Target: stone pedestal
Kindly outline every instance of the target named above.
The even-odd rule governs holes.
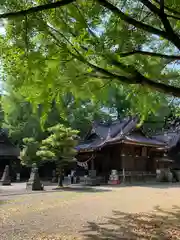
[[[70,185],[71,183],[71,178],[70,173],[69,175],[64,177],[64,184],[66,185]]]
[[[3,186],[7,185],[5,186],[10,185],[11,185],[11,182],[9,172],[9,167],[7,164],[4,170],[3,175],[0,181],[0,185],[5,185]]]
[[[169,169],[160,169],[156,170],[156,178],[158,182],[172,182],[173,178],[173,176]]]
[[[96,170],[89,170],[89,177],[92,178],[96,178]]]
[[[165,176],[168,182],[172,182],[173,180],[173,174],[168,170],[167,169]]]
[[[91,186],[95,186],[100,185],[100,181],[98,177],[96,175],[96,170],[89,170],[89,175],[86,179],[86,184]]]
[[[20,173],[16,173],[16,182],[20,182]]]
[[[108,184],[120,184],[118,172],[117,170],[112,170],[110,175],[109,178]]]
[[[159,169],[157,169],[156,172],[156,181],[159,182],[163,181],[163,175],[161,170]]]
[[[178,170],[174,171],[176,172],[177,179],[180,183],[180,171]]]
[[[43,190],[44,188],[41,182],[40,181],[39,175],[38,173],[38,169],[35,164],[33,164],[31,174],[29,179],[26,185],[26,189],[29,190]]]
[[[58,179],[56,175],[56,170],[53,170],[52,174],[52,178],[51,182],[53,183],[57,183],[58,181]]]

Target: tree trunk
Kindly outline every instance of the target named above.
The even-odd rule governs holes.
[[[58,171],[58,186],[61,187],[63,186],[63,170],[61,165],[57,167],[59,168],[57,169]]]
[[[58,185],[59,187],[63,187],[63,176],[61,172],[58,177]]]

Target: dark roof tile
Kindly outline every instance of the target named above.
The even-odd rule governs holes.
[[[180,139],[180,131],[170,131],[163,133],[153,136],[152,138],[156,139],[156,140],[164,142],[167,146],[169,148],[171,148],[177,145],[177,144]]]
[[[110,124],[94,124],[94,126],[92,129],[91,133],[84,142],[84,143],[78,145],[76,148],[78,151],[83,150],[87,150],[100,148],[101,147],[112,142],[122,140],[124,136],[134,129],[135,129],[137,124],[138,120],[137,118],[128,117],[120,121],[115,121]],[[95,133],[96,137],[94,140],[94,138],[90,141],[92,135],[94,135]]]
[[[128,136],[125,136],[124,140],[131,142],[140,143],[147,144],[145,145],[150,145],[154,146],[155,145],[160,147],[164,147],[165,145],[165,143],[161,141],[159,141],[155,139],[142,136],[134,135],[132,134]]]

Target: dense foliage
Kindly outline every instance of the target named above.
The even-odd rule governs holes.
[[[63,124],[58,124],[48,129],[50,133],[50,134],[47,138],[42,141],[42,145],[36,154],[43,160],[49,161],[53,161],[56,163],[59,175],[59,180],[57,185],[62,186],[62,172],[64,167],[68,164],[74,161],[74,157],[76,153],[75,147],[77,143],[76,139],[77,137],[78,131],[74,130],[70,128],[65,128]]]
[[[24,138],[23,141],[24,145],[23,148],[20,153],[20,159],[22,164],[27,166],[30,167],[35,163],[38,166],[40,166],[41,162],[40,160],[41,160],[36,154],[40,146],[40,143],[33,138]]]
[[[1,19],[5,18],[9,19],[4,23],[5,33],[1,37],[0,44],[1,48],[2,76],[6,84],[10,84],[12,88],[23,95],[28,101],[32,102],[35,109],[41,104],[45,107],[43,113],[47,113],[51,109],[51,105],[54,100],[63,107],[63,100],[70,91],[74,97],[76,103],[90,100],[95,103],[99,100],[108,102],[109,96],[109,86],[120,89],[135,106],[137,112],[144,118],[158,110],[164,96],[157,91],[164,92],[179,97],[180,93],[178,64],[179,59],[180,41],[179,34],[180,24],[180,6],[178,0],[157,1],[143,0],[120,0],[116,1],[98,0],[91,1],[80,0],[76,1],[70,0],[63,0],[51,3],[43,0],[34,1],[18,0],[4,1],[0,3],[1,13],[13,12],[8,15],[0,15]],[[60,109],[62,115],[64,110]],[[21,12],[26,9],[30,10]]]
[[[23,97],[16,93],[11,91],[9,94],[2,97],[2,104],[1,102],[2,109],[4,113],[4,118],[3,122],[2,127],[8,129],[9,134],[15,143],[20,145],[24,145],[23,141],[22,143],[23,138],[28,138],[32,137],[36,139],[41,139],[43,134],[42,131],[38,114],[33,114],[32,107],[30,103],[26,101],[25,102]]]
[[[46,137],[48,133],[46,130],[47,128],[59,123],[63,124],[68,127],[79,130],[81,137],[85,136],[87,132],[91,126],[93,121],[107,121],[118,118],[122,118],[126,115],[131,114],[136,114],[136,105],[132,103],[129,99],[126,99],[126,96],[122,90],[114,87],[109,87],[107,94],[107,99],[104,99],[101,101],[94,102],[90,100],[78,102],[76,102],[72,95],[67,95],[63,103],[64,106],[59,106],[54,102],[51,107],[51,108],[46,117],[42,127],[42,116],[39,112],[44,109],[39,105],[39,111],[33,111],[33,106],[22,95],[18,94],[14,91],[9,91],[7,95],[2,96],[2,101],[1,103],[4,116],[2,114],[2,127],[8,129],[10,136],[16,144],[23,145],[22,139],[32,137],[39,141]],[[62,116],[62,109],[66,116]],[[165,101],[160,104],[167,104],[167,102]]]

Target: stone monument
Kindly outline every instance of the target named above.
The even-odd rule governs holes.
[[[110,173],[108,184],[116,184],[114,185],[119,184],[120,184],[118,171],[116,170],[111,170],[111,175]]]
[[[31,172],[30,177],[26,185],[26,189],[29,190],[34,190],[32,191],[37,190],[37,191],[39,190],[43,190],[44,188],[41,182],[40,181],[39,175],[38,173],[38,169],[35,163],[33,165],[32,163],[32,168]]]
[[[56,170],[53,170],[52,173],[52,178],[51,182],[53,183],[57,183],[58,181],[56,174]]]
[[[20,182],[20,173],[16,173],[16,182]]]
[[[1,179],[0,181],[0,185],[5,185],[3,186],[7,185],[5,186],[10,185],[11,185],[11,181],[9,173],[9,167],[10,166],[6,165]]]
[[[89,170],[88,173],[88,177],[86,179],[86,184],[88,185],[95,186],[100,185],[100,181],[96,174],[96,170]]]

